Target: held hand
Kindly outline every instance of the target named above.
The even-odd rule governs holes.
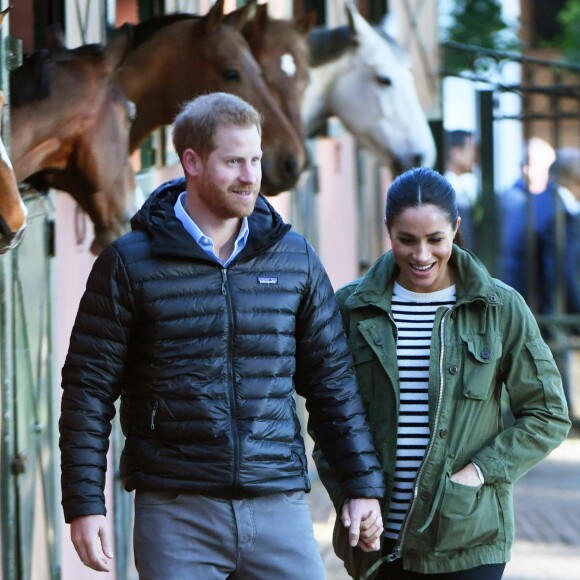
[[[482,485],[482,482],[473,463],[470,462],[463,468],[457,472],[451,475],[451,481],[463,485],[475,487]]]
[[[377,551],[380,549],[380,537],[383,531],[383,526],[380,505],[377,499],[361,498],[357,498],[346,501],[342,509],[341,519],[344,526],[349,529],[349,542],[352,547],[359,546],[364,552]]]
[[[85,566],[97,571],[109,572],[111,568],[111,559],[114,557],[112,547],[109,528],[105,516],[101,515],[91,515],[77,518],[71,521],[71,538],[78,555]]]

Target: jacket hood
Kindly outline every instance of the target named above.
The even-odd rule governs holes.
[[[495,279],[491,276],[481,261],[468,250],[454,244],[451,258],[449,263],[458,275],[457,292],[457,303],[470,302],[476,300],[483,300],[486,304],[493,305],[499,304],[500,300]],[[390,309],[393,285],[399,270],[395,262],[393,254],[389,251],[377,260],[372,266],[366,276],[353,282],[356,287],[346,302],[346,307],[353,308],[365,306],[372,304],[386,311]]]
[[[195,256],[207,258],[207,255],[185,229],[180,221],[175,215],[174,206],[180,194],[186,189],[185,178],[181,177],[163,184],[152,193],[131,220],[132,229],[146,231],[150,238],[153,254],[189,257]],[[267,201],[261,193],[258,197],[254,211],[248,218],[249,230],[248,241],[245,248],[236,259],[256,253],[273,244],[284,236],[290,227]]]

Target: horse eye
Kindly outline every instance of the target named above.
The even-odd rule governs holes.
[[[378,75],[374,78],[380,85],[387,86],[392,86],[392,81],[390,77]]]
[[[235,69],[226,69],[223,74],[223,75],[226,80],[233,81],[240,81],[241,79],[239,72]]]

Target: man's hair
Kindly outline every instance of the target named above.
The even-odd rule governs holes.
[[[200,157],[206,157],[217,148],[216,137],[218,127],[225,125],[232,125],[240,127],[256,126],[261,136],[261,129],[262,117],[256,109],[244,100],[232,94],[220,92],[216,92],[197,97],[185,104],[174,120],[172,136],[175,149],[180,159],[184,151],[189,148],[193,149]]]

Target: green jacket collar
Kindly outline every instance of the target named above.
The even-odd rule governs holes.
[[[458,275],[457,288],[457,304],[466,303],[481,300],[487,305],[499,305],[501,302],[496,283],[480,260],[467,250],[454,245],[450,264]],[[350,309],[372,305],[388,312],[390,308],[394,282],[399,271],[394,259],[393,254],[389,251],[376,261],[365,276],[351,283],[351,294],[344,305]]]

